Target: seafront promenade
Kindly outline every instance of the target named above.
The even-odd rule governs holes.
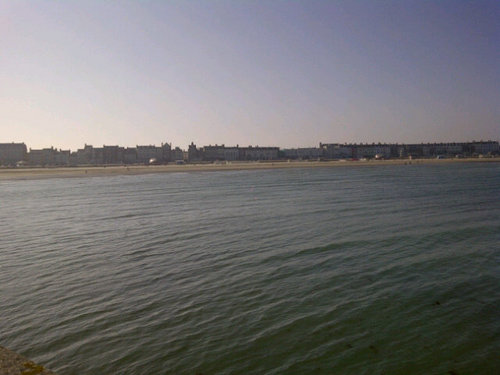
[[[55,373],[45,368],[41,365],[37,364],[22,356],[4,347],[0,346],[0,375],[56,375]]]
[[[338,167],[359,166],[417,165],[441,165],[457,163],[477,163],[500,162],[500,158],[462,158],[460,159],[401,159],[354,161],[345,160],[329,161],[289,161],[243,162],[227,162],[200,164],[171,164],[163,165],[99,166],[75,167],[29,168],[25,167],[17,168],[0,168],[0,180],[22,180],[56,178],[98,177],[122,175],[133,175],[157,173],[207,172],[214,171],[252,170],[273,169],[298,168]]]

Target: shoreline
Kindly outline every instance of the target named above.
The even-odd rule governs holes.
[[[349,160],[323,161],[277,161],[255,162],[230,162],[203,164],[180,164],[154,165],[86,166],[64,167],[37,167],[0,168],[0,181],[17,180],[31,180],[55,178],[72,178],[151,174],[158,173],[175,173],[221,171],[254,170],[295,168],[305,168],[361,166],[415,165],[442,165],[454,163],[489,163],[500,162],[500,158],[465,158],[461,159],[401,159],[354,161]]]

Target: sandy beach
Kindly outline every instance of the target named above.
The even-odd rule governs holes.
[[[263,162],[226,162],[206,164],[183,164],[153,165],[147,166],[143,165],[121,166],[89,166],[67,167],[35,168],[0,168],[0,180],[23,180],[57,178],[97,177],[123,175],[133,175],[158,173],[226,171],[296,168],[338,167],[357,166],[376,166],[399,165],[416,165],[425,164],[434,165],[454,163],[477,163],[500,162],[500,158],[465,158],[463,159],[416,159],[412,160],[404,159],[385,160],[333,161],[285,161]]]

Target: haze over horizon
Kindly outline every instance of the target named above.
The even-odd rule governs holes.
[[[294,1],[194,1],[100,2],[0,1],[0,142],[24,142],[31,148],[53,147],[75,150],[84,144],[132,146],[165,142],[184,148],[192,141],[201,146],[211,144],[299,147],[317,146],[319,142],[390,142],[407,143],[485,140],[499,140],[500,118],[500,1]]]

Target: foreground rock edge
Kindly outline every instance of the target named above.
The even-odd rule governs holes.
[[[30,360],[4,347],[0,346],[0,375],[55,375],[57,374],[45,368],[44,366],[37,364]]]

